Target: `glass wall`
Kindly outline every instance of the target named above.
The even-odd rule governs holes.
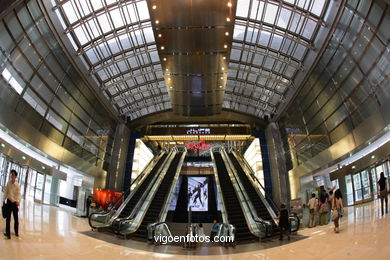
[[[14,161],[10,158],[4,154],[0,153],[0,191],[4,191],[4,188],[10,179],[10,171],[13,169],[18,172],[17,182],[19,183],[21,190],[21,195],[22,199],[32,199],[38,202],[46,204],[58,205],[59,198],[58,191],[58,180],[47,174],[42,173],[32,168]]]
[[[344,176],[346,185],[347,204],[350,205],[361,203],[372,200],[378,197],[377,194],[378,189],[377,184],[381,172],[384,172],[386,179],[390,180],[388,175],[390,168],[389,159],[386,160],[375,165],[369,166],[368,168],[356,173],[351,174]],[[390,191],[390,187],[388,187],[389,192]],[[337,179],[332,182],[338,181]],[[388,186],[389,182],[388,180]]]
[[[90,88],[70,62],[50,29],[36,0],[31,0],[19,5],[0,21],[0,100],[9,106],[48,138],[92,164],[102,166],[104,159],[108,164],[111,151],[111,146],[115,129],[115,123],[91,91]]]
[[[315,156],[347,135],[367,118],[382,107],[390,98],[389,78],[390,70],[390,57],[388,48],[390,20],[390,15],[381,1],[348,0],[344,8],[336,29],[328,45],[314,69],[298,93],[296,98],[289,107],[282,121],[285,126],[287,137],[293,158],[297,158],[297,163],[300,164]]]

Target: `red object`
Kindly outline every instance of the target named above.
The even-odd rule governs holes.
[[[114,205],[119,198],[120,198],[123,193],[124,192],[115,191],[104,189],[94,188],[93,198],[94,202],[98,203],[99,205],[103,207],[104,211],[105,209],[106,211],[110,204]],[[123,201],[123,198],[122,201],[121,200],[120,205]]]
[[[206,144],[204,140],[199,141],[201,142],[186,142],[185,144],[187,148],[187,149],[191,150],[200,151],[204,151],[209,149],[212,145],[213,144]]]

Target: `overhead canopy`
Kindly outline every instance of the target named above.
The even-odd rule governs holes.
[[[93,79],[118,112],[131,120],[161,111],[170,110],[172,106],[164,79],[164,75],[154,35],[147,1],[75,0],[58,1],[53,1],[53,8],[65,33],[72,44],[74,49],[68,51],[75,53],[85,66]],[[278,106],[283,103],[287,92],[294,89],[293,79],[300,73],[307,73],[302,63],[306,56],[314,50],[313,42],[318,35],[319,27],[324,26],[323,19],[328,0],[292,0],[280,1],[238,0],[231,49],[228,73],[223,104],[223,108],[239,111],[261,118],[278,112]],[[164,4],[164,0],[150,1],[157,4]]]

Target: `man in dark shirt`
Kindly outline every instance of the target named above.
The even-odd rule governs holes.
[[[381,200],[381,209],[382,217],[384,214],[384,202],[385,200],[386,215],[388,212],[388,196],[387,181],[385,177],[383,172],[381,172],[379,181],[378,182],[378,190],[379,196]]]
[[[280,220],[279,221],[280,235],[280,236],[279,240],[283,240],[283,233],[286,232],[287,232],[288,236],[288,240],[290,240],[290,226],[289,217],[289,213],[286,207],[286,205],[282,204],[281,205],[281,209],[278,217],[275,218]]]

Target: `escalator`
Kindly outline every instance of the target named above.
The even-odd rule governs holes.
[[[232,183],[229,176],[228,172],[222,157],[220,153],[214,153],[214,155],[217,171],[219,181],[227,213],[229,224],[233,224],[236,228],[235,236],[238,243],[243,243],[252,242],[259,239],[251,233],[247,224],[243,211],[241,207],[236,193]]]
[[[119,219],[128,217],[131,213],[135,206],[138,202],[144,193],[148,188],[154,176],[156,176],[162,165],[168,156],[168,154],[164,154],[156,164],[154,167],[139,187],[135,192],[135,193],[130,200],[123,209],[119,215],[118,218]],[[118,230],[118,226],[119,222],[118,221],[114,221],[112,227],[114,231]]]
[[[156,222],[164,205],[166,199],[176,173],[177,168],[179,164],[182,154],[180,151],[175,156],[170,165],[165,176],[160,185],[140,225],[137,230],[132,237],[138,238],[145,239],[147,238],[147,225]]]
[[[232,163],[235,168],[239,178],[244,187],[244,189],[253,205],[256,211],[258,217],[259,217],[264,220],[268,221],[273,224],[272,225],[273,232],[274,234],[278,232],[279,230],[266,206],[264,204],[262,200],[258,194],[255,188],[246,174],[242,168],[236,157],[231,153],[229,153],[228,156]]]

